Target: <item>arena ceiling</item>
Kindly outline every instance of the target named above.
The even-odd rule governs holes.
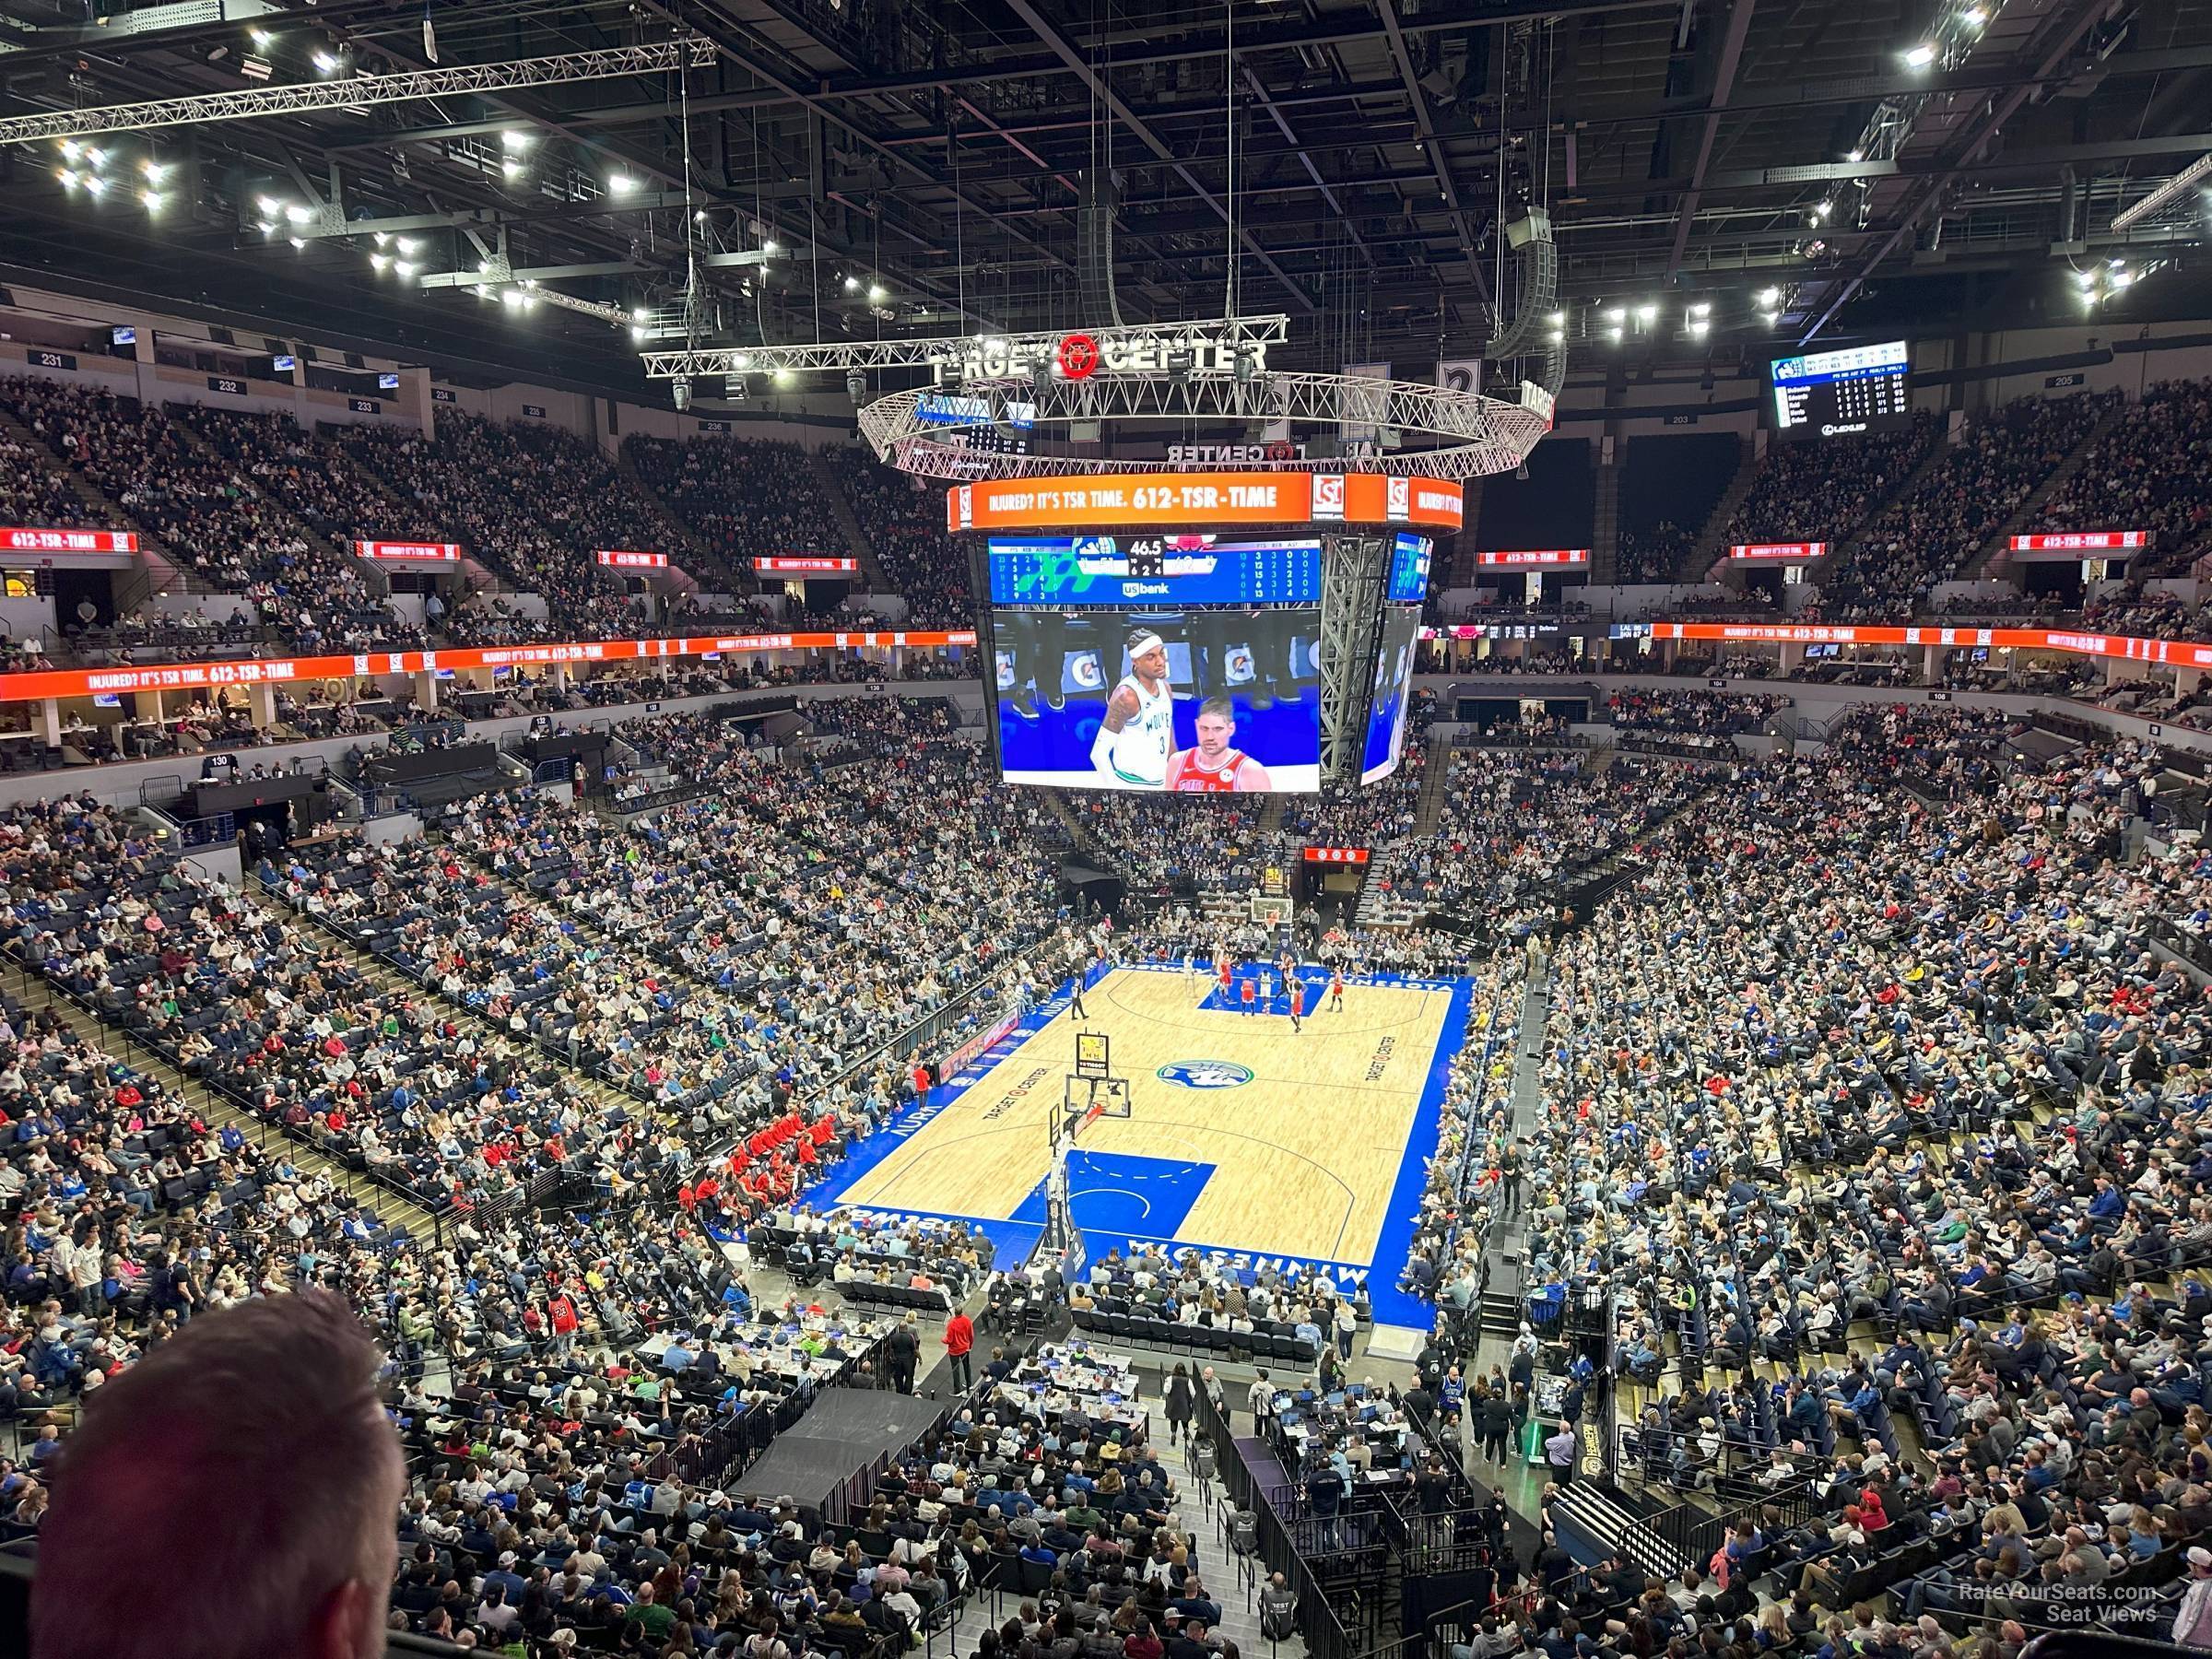
[[[1922,333],[2080,320],[2076,272],[2125,261],[2138,280],[2098,301],[2115,324],[2202,312],[2206,193],[2196,187],[2122,233],[2112,217],[2212,150],[2212,0],[1288,0],[1179,6],[1118,0],[326,0],[312,6],[244,0],[116,9],[87,22],[88,0],[12,0],[0,22],[0,117],[428,68],[427,14],[443,69],[696,36],[712,45],[699,68],[123,134],[100,140],[107,187],[50,140],[0,150],[0,281],[67,278],[90,299],[146,296],[334,342],[344,335],[500,372],[636,391],[632,310],[669,315],[699,255],[712,340],[739,343],[1076,324],[1285,311],[1307,362],[1469,356],[1515,287],[1500,226],[1548,205],[1578,371],[1614,350],[1693,361],[1815,335],[1841,338],[1910,320]],[[425,280],[477,271],[503,251],[508,268],[607,312],[500,303]],[[409,221],[382,244],[347,226]],[[149,208],[139,166],[163,170]]]

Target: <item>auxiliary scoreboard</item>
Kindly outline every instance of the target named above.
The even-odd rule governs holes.
[[[1912,413],[1909,342],[1893,341],[1774,359],[1770,366],[1771,416],[1775,431],[1784,437],[1830,437],[1899,429],[1909,423]]]

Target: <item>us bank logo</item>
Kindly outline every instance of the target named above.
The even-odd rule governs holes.
[[[1214,1060],[1201,1060],[1171,1063],[1159,1067],[1155,1077],[1165,1082],[1192,1089],[1219,1089],[1240,1087],[1253,1081],[1255,1075],[1250,1068],[1235,1063]]]

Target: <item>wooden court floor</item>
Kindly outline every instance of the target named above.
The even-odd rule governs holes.
[[[1314,1011],[1296,1035],[1287,1017],[1202,1009],[1212,981],[1153,970],[1118,969],[1086,994],[1088,1022],[1064,1010],[837,1197],[840,1203],[1000,1220],[1012,1219],[1048,1172],[1051,1115],[1061,1110],[1079,1028],[1109,1035],[1112,1073],[1130,1079],[1131,1116],[1096,1120],[1083,1132],[1078,1147],[1108,1167],[1071,1182],[1077,1224],[1092,1230],[1104,1205],[1121,1224],[1172,1188],[1188,1206],[1170,1231],[1135,1223],[1122,1230],[1191,1244],[1363,1265],[1372,1260],[1453,997],[1449,988],[1347,983],[1341,1012]],[[1187,1087],[1177,1076],[1212,1081],[1215,1087]]]

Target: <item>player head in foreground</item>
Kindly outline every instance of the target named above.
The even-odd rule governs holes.
[[[1230,697],[1215,695],[1202,702],[1194,722],[1196,747],[1176,751],[1168,760],[1166,789],[1179,793],[1244,793],[1267,791],[1271,786],[1267,771],[1249,756],[1230,746],[1235,731],[1235,710]]]
[[[1125,644],[1132,670],[1115,685],[1090,751],[1091,763],[1114,787],[1157,789],[1166,788],[1168,765],[1172,747],[1172,699],[1166,644],[1155,630],[1140,627],[1132,631]]]

